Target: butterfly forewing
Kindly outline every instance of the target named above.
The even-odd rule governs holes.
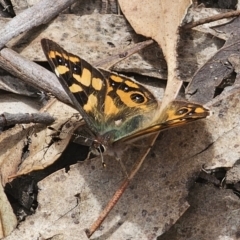
[[[108,71],[103,71],[104,75],[98,70],[81,58],[66,51],[53,41],[46,39],[42,39],[41,43],[45,54],[51,66],[55,72],[68,95],[69,95],[75,107],[81,114],[89,126],[98,138],[102,137],[108,139],[113,142],[131,134],[144,127],[152,119],[148,113],[154,114],[157,108],[158,104],[156,99],[147,89],[130,78],[124,77]]]
[[[95,121],[94,110],[98,109],[104,105],[105,96],[106,92],[106,84],[105,80],[100,72],[84,60],[75,55],[71,54],[66,51],[53,41],[46,39],[41,40],[42,47],[47,58],[52,68],[58,77],[61,84],[66,92],[69,96],[72,101],[74,106],[81,114],[89,126],[93,131],[98,131],[95,127]],[[98,116],[100,122],[102,119],[101,110],[99,112]]]

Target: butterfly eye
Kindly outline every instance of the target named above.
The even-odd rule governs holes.
[[[139,104],[144,102],[145,100],[144,96],[141,95],[141,94],[133,93],[135,94],[131,94],[130,98],[132,98],[130,99],[136,103],[140,103]]]

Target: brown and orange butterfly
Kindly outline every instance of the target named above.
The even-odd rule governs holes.
[[[87,131],[91,136],[92,140],[90,146],[93,153],[102,152],[102,149],[106,150],[113,149],[117,143],[132,141],[142,136],[165,129],[185,124],[209,116],[210,111],[202,105],[183,101],[174,101],[169,104],[159,116],[160,104],[151,92],[142,85],[130,78],[109,71],[96,69],[89,63],[77,56],[66,51],[56,43],[47,39],[42,39],[41,42],[43,50],[49,63],[59,79],[61,84],[70,98],[74,106],[81,114],[87,125]]]

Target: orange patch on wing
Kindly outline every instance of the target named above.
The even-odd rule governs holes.
[[[107,95],[105,100],[105,104],[104,113],[107,115],[116,115],[119,111],[119,110],[114,103],[113,99],[109,96]]]
[[[88,69],[84,68],[82,72],[81,79],[81,83],[86,86],[90,86],[91,82],[91,73]]]
[[[178,118],[181,117],[176,115],[176,111],[174,110],[167,110],[167,116],[168,116],[166,121],[172,120],[176,118]],[[184,114],[183,115],[184,117]]]
[[[123,78],[119,77],[121,76],[111,75],[110,77],[113,81],[118,82],[123,82]]]
[[[76,56],[72,56],[74,55],[70,56],[69,57],[69,61],[76,63],[76,62],[80,62],[80,58]]]
[[[51,58],[55,58],[56,56],[56,55],[60,56],[62,55],[55,51],[49,51],[48,55],[50,59]]]
[[[58,75],[56,76],[62,75],[69,71],[69,68],[65,66],[61,65],[57,66],[55,69],[55,73]]]
[[[73,83],[75,84],[72,84],[69,88],[72,93],[75,93],[83,91],[82,87],[80,85]]]
[[[126,80],[125,83],[127,85],[130,87],[137,88],[139,88],[139,85],[132,81],[128,80]]]
[[[75,79],[80,83],[82,84],[82,80],[81,76],[77,74],[73,74],[74,79]]]
[[[202,113],[206,112],[206,109],[205,109],[201,107],[197,107],[195,110],[196,113]]]
[[[101,79],[99,78],[93,78],[92,81],[92,86],[94,89],[99,91],[100,90],[101,90],[103,84],[101,83],[103,83]]]
[[[93,111],[91,110],[96,107],[97,103],[97,97],[95,95],[91,94],[90,94],[88,98],[88,102],[83,106],[83,109],[87,112]]]

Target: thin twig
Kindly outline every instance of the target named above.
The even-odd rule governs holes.
[[[40,89],[44,91],[49,92],[58,97],[59,100],[67,104],[71,103],[69,98],[63,89],[58,80],[56,76],[52,73],[39,65],[23,57],[17,53],[10,49],[5,48],[0,51],[0,67],[11,73],[13,75],[21,79],[25,82]]]
[[[133,54],[154,43],[154,41],[152,40],[147,40],[142,42],[134,44],[134,45],[127,49],[122,50],[112,56],[100,61],[93,63],[93,66],[102,68],[109,69],[114,65],[123,60],[127,58]]]
[[[202,19],[199,20],[182,26],[183,29],[190,29],[200,25],[204,25],[203,24],[212,22],[226,18],[236,17],[240,15],[240,10],[236,10],[238,11],[233,11],[225,13],[218,14],[213,16]]]
[[[0,127],[4,127],[22,123],[41,123],[47,125],[48,125],[52,124],[55,120],[50,114],[46,113],[30,113],[32,114],[26,113],[20,113],[14,114],[3,112],[5,113],[0,114]]]
[[[152,135],[152,139],[150,143],[150,145],[146,151],[136,164],[135,164],[130,173],[128,177],[124,181],[115,193],[105,208],[100,214],[97,220],[91,225],[89,229],[86,230],[86,233],[88,237],[91,237],[94,232],[98,229],[104,220],[116,204],[125,191],[128,186],[130,182],[134,177],[139,170],[143,163],[146,157],[150,151],[156,140],[158,136],[158,133]]]
[[[77,0],[60,0],[56,1],[48,0],[42,0],[32,6],[15,17],[2,28],[1,27],[0,34],[1,37],[0,42],[0,49],[2,49],[6,43],[12,39],[12,38],[17,36],[22,33],[42,24],[49,22],[51,20],[61,12],[75,2]]]

